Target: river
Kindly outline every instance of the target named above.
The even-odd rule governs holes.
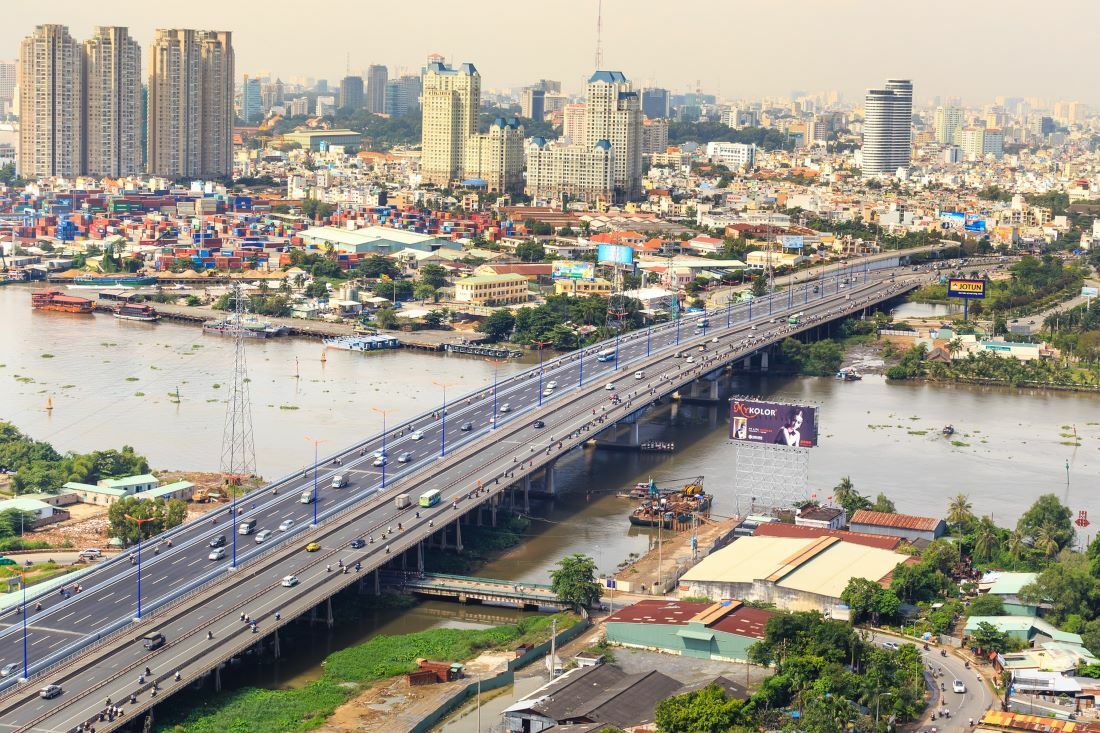
[[[849,383],[831,379],[744,375],[735,380],[736,391],[818,405],[820,444],[810,455],[808,491],[824,498],[845,474],[863,494],[887,493],[902,512],[943,516],[949,497],[968,493],[976,512],[990,514],[999,524],[1012,524],[1039,493],[1054,492],[1072,508],[1100,518],[1100,499],[1094,487],[1100,441],[1100,397],[1094,394],[885,381],[880,375]],[[232,367],[231,340],[202,334],[198,327],[173,323],[144,324],[117,320],[108,315],[79,316],[31,311],[26,287],[0,287],[0,417],[61,450],[85,451],[130,444],[159,469],[218,470],[226,383]],[[388,409],[391,423],[439,406],[442,394],[434,382],[455,383],[449,398],[491,383],[494,366],[483,359],[406,350],[372,354],[329,351],[324,363],[317,341],[276,339],[247,343],[247,354],[259,472],[272,479],[312,462],[311,436],[334,450],[381,428],[381,416],[371,408]],[[560,499],[537,507],[527,541],[485,568],[485,576],[543,582],[561,555],[581,551],[592,554],[607,572],[633,552],[644,552],[655,540],[654,534],[628,525],[629,502],[602,492],[654,478],[660,483],[701,475],[716,498],[714,513],[727,516],[738,511],[736,496],[752,489],[732,486],[736,452],[727,442],[726,416],[721,409],[673,404],[652,410],[642,428],[642,438],[675,441],[674,455],[645,455],[587,450],[558,461]],[[499,367],[500,376],[526,368],[515,360]],[[928,315],[923,308],[908,304],[904,316]],[[939,433],[950,422],[958,431],[951,441]],[[51,395],[55,409],[47,414],[44,404]],[[1075,428],[1081,445],[1070,446]]]

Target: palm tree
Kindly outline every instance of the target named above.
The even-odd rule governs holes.
[[[955,337],[950,340],[946,345],[946,350],[953,360],[963,349],[963,344],[961,338]]]
[[[996,527],[988,516],[983,516],[979,521],[974,533],[974,558],[980,561],[987,561],[991,559],[999,543],[999,538],[996,531]]]
[[[1027,546],[1026,537],[1018,530],[1011,532],[1008,539],[1007,548],[1012,557],[1016,559],[1020,558]]]
[[[974,518],[972,511],[972,505],[967,496],[960,493],[950,500],[947,517],[950,524],[960,526],[969,524]]]
[[[1048,558],[1052,557],[1058,553],[1060,546],[1053,532],[1050,527],[1045,525],[1040,527],[1036,533],[1034,544],[1035,549],[1039,550],[1044,556]]]

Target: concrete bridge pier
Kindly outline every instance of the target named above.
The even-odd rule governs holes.
[[[492,501],[490,501],[490,507],[489,505],[490,515],[490,522],[491,526],[495,528],[497,525],[497,506],[500,495],[494,496]]]
[[[423,541],[417,543],[417,569],[419,573],[424,573],[424,545]]]
[[[281,650],[279,630],[275,629],[273,636],[273,651],[274,659],[278,660],[281,656]]]
[[[329,629],[333,628],[334,624],[334,619],[332,609],[332,602],[330,596],[326,601],[326,622]]]
[[[221,692],[222,686],[220,672],[222,665],[218,664],[220,665],[215,666],[214,673],[214,690],[216,693]]]
[[[530,499],[531,477],[529,473],[523,477],[522,485],[523,487],[523,497],[524,513],[530,513]]]
[[[544,492],[552,496],[556,496],[556,490],[555,471],[557,459],[555,459],[547,464],[544,469],[543,486]]]
[[[461,553],[463,550],[462,536],[461,527],[461,521],[454,522],[455,532],[455,551]]]
[[[374,582],[374,595],[380,595],[380,568],[373,570]]]
[[[769,368],[769,353],[766,351],[762,351],[760,354],[760,372],[767,372]]]

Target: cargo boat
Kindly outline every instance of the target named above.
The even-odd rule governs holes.
[[[391,336],[373,335],[358,335],[326,338],[322,341],[326,347],[330,348],[353,351],[370,351],[399,348],[401,344],[397,338]]]
[[[93,314],[95,304],[92,300],[64,294],[59,291],[45,290],[32,292],[31,304],[34,309],[84,314]]]
[[[272,324],[269,322],[256,319],[243,319],[238,323],[231,317],[227,319],[208,321],[203,324],[203,332],[218,335],[235,335],[239,330],[245,338],[265,338],[282,335],[287,331],[284,327]]]
[[[113,314],[115,318],[126,320],[131,320],[149,322],[155,321],[159,319],[159,314],[153,307],[144,304],[128,303],[124,303],[117,306],[113,309]]]
[[[123,275],[109,275],[99,276],[90,274],[76,277],[74,281],[74,287],[139,287],[149,285],[155,285],[158,281],[157,277],[153,276]]]
[[[700,515],[705,516],[709,515],[713,499],[712,495],[705,493],[700,479],[674,491],[660,491],[651,479],[646,489],[647,497],[643,503],[632,512],[629,519],[632,525],[646,527],[660,527],[671,530],[683,529],[690,525],[694,517]]]

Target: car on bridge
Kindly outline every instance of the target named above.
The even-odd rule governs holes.
[[[372,466],[378,467],[385,466],[388,462],[388,458],[385,456],[379,456],[374,459]]]
[[[416,430],[410,434],[410,439],[416,441],[420,440],[424,437],[422,431]]]
[[[44,699],[51,699],[57,697],[62,694],[63,690],[61,686],[57,684],[48,684],[39,690],[39,696]]]
[[[499,413],[506,413],[510,412],[512,408],[511,409],[510,403],[506,402],[499,407]]]
[[[299,579],[293,575],[289,575],[282,578],[280,586],[290,588],[295,586],[299,583]]]
[[[959,679],[955,679],[952,684],[952,688],[955,693],[959,693],[961,694],[966,693],[966,687],[964,683]]]
[[[255,541],[257,544],[261,544],[271,537],[273,533],[271,530],[263,530],[256,534]]]
[[[9,663],[0,669],[0,677],[6,677],[10,675],[18,670],[20,666],[18,663]]]
[[[311,542],[305,546],[305,552],[315,552],[321,550],[321,545],[316,542]]]
[[[605,390],[608,391],[612,391],[616,389],[614,383],[610,383],[610,382],[605,385]]]
[[[468,421],[461,425],[460,430],[466,432],[471,431],[473,427],[473,423]]]
[[[634,374],[634,379],[639,380],[643,380],[645,377],[644,371],[636,371]]]
[[[412,457],[412,452],[406,451],[401,453],[398,457],[398,463],[406,463],[410,461]]]
[[[540,429],[545,427],[545,423],[544,421],[540,419],[541,420],[536,420],[532,425],[532,427],[536,429]]]
[[[220,560],[226,558],[226,552],[224,547],[218,547],[210,552],[208,556],[208,560],[215,561]]]
[[[542,391],[542,396],[547,398],[552,396],[553,394],[553,389],[549,387],[548,387]]]
[[[295,522],[293,519],[285,519],[278,527],[279,531],[288,531],[294,526]]]
[[[225,535],[222,535],[213,539],[209,543],[209,547],[213,548],[217,548],[224,547],[227,542]]]
[[[358,549],[362,548],[366,545],[365,541],[361,538],[356,538],[350,542],[350,548],[354,549]]]
[[[558,382],[555,380],[551,380],[546,384],[547,389],[554,389],[558,386]]]

